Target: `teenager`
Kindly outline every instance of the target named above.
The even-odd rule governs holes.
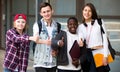
[[[6,51],[3,65],[4,71],[5,72],[26,72],[28,64],[29,50],[30,40],[34,41],[38,41],[36,40],[40,38],[37,36],[35,36],[33,37],[26,34],[27,23],[26,22],[27,18],[26,15],[22,14],[16,14],[14,18],[13,27],[13,28],[8,30],[6,33]]]
[[[58,51],[57,56],[57,63],[58,67],[57,65],[58,71],[59,72],[81,72],[80,58],[74,58],[76,59],[72,58],[72,57],[70,53],[70,49],[71,50],[73,45],[76,40],[79,45],[79,48],[81,48],[80,51],[82,55],[82,49],[83,43],[80,36],[77,34],[78,21],[77,18],[73,17],[70,17],[67,22],[67,26],[68,30],[66,31],[62,31],[57,35],[55,39],[52,43],[53,43],[52,48],[57,51]],[[78,55],[79,57],[79,54]]]
[[[35,47],[34,58],[34,64],[35,72],[56,72],[56,58],[53,54],[54,51],[52,50],[51,46],[51,42],[52,38],[53,38],[57,35],[59,31],[58,32],[59,27],[58,29],[58,23],[52,18],[53,12],[52,6],[48,3],[46,2],[44,2],[40,4],[39,11],[41,12],[39,12],[42,17],[43,18],[39,20],[40,23],[35,23],[33,26],[33,35],[39,34],[40,38]],[[40,24],[40,26],[38,25]]]
[[[87,61],[81,65],[83,65],[83,69],[84,71],[82,72],[109,72],[108,60],[107,60],[109,52],[108,53],[108,48],[107,33],[105,27],[104,21],[102,19],[102,26],[105,32],[104,34],[101,34],[101,31],[100,26],[98,22],[98,16],[95,8],[93,4],[92,3],[88,3],[83,7],[82,12],[83,17],[82,24],[79,25],[78,29],[78,33],[82,34],[80,33],[82,33],[83,39],[86,40],[87,56],[86,54]],[[99,67],[96,67],[93,56],[97,54],[103,54],[103,59],[102,61],[103,65]]]

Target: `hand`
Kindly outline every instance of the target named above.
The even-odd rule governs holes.
[[[64,38],[63,36],[61,40],[59,40],[59,45],[61,48],[64,44]]]
[[[72,64],[77,68],[78,67],[80,63],[79,64],[79,59],[74,58],[72,61]]]
[[[52,50],[52,54],[51,52],[52,56],[55,56],[53,57],[57,56],[58,51]]]
[[[104,57],[103,60],[103,64],[105,67],[108,63],[108,61],[107,57]]]
[[[50,45],[51,45],[51,41],[50,36],[45,42],[45,44]]]
[[[39,40],[39,36],[37,35],[33,36],[31,36],[30,35],[29,40],[36,42]]]
[[[82,39],[80,39],[79,44],[80,47],[83,47],[83,43]]]

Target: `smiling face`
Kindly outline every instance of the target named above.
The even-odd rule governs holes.
[[[86,22],[87,21],[91,21],[92,17],[92,11],[90,7],[89,6],[85,6],[83,10],[83,16]]]
[[[42,16],[44,20],[50,20],[52,16],[53,12],[53,10],[49,7],[51,6],[45,6],[47,7],[42,7],[40,13],[41,17]]]
[[[67,26],[70,33],[75,34],[76,34],[77,26],[78,28],[78,22],[76,18],[76,20],[74,19],[69,19],[68,22]]]
[[[17,29],[15,30],[22,31],[24,30],[26,25],[26,21],[23,19],[18,19],[14,21],[14,27]]]

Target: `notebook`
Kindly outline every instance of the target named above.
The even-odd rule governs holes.
[[[75,40],[72,46],[70,51],[69,52],[72,59],[76,59],[77,57],[77,60],[80,56],[80,48],[78,43],[77,40]]]

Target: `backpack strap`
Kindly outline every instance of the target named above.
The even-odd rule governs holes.
[[[61,24],[59,22],[55,22],[57,23],[57,27],[58,33],[60,32],[61,28]]]
[[[110,42],[109,39],[108,39],[108,47],[113,59],[115,59],[116,51],[112,48],[112,46]],[[100,18],[96,20],[98,21],[98,23],[100,25],[100,29],[101,29],[102,42],[103,41],[103,37],[102,34],[104,34],[105,33],[103,27],[102,27],[102,22]],[[107,37],[108,38],[108,37]]]
[[[100,24],[101,34],[103,33],[104,34],[105,33],[103,27],[102,26],[102,22],[101,18],[99,18],[97,19],[99,26]]]
[[[97,19],[99,26],[100,24],[100,27],[102,40],[103,42],[103,38],[102,34],[104,34],[105,33],[103,27],[102,28],[102,23],[101,18],[99,18]]]
[[[40,35],[42,28],[42,24],[40,19],[37,23],[38,23],[39,33]]]

